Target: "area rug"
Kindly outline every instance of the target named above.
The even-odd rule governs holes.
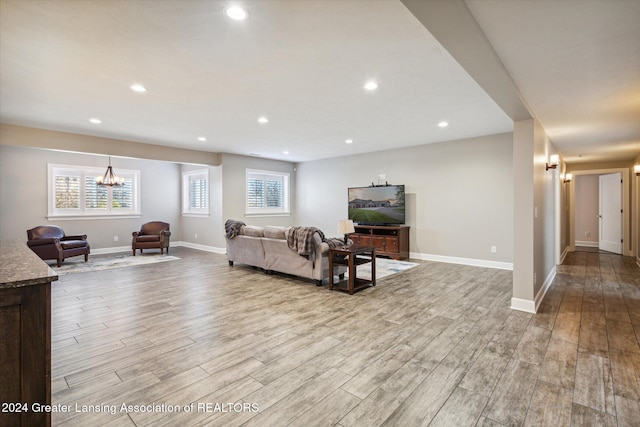
[[[58,275],[62,275],[74,273],[88,272],[142,265],[171,261],[181,259],[177,257],[168,255],[151,254],[138,256],[126,255],[122,255],[105,258],[94,258],[90,257],[88,262],[85,263],[83,257],[71,260],[65,260],[61,268],[54,265],[50,266]]]
[[[399,273],[420,265],[416,263],[405,261],[400,261],[384,258],[376,258],[376,280],[398,273]],[[357,277],[360,278],[370,280],[371,276],[371,263],[368,263],[357,266]]]

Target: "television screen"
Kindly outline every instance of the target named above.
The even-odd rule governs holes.
[[[359,187],[348,188],[348,201],[349,211],[348,218],[359,224],[375,225],[396,224],[405,224],[405,194],[404,185],[389,185],[385,186]]]

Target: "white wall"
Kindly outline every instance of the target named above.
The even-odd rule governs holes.
[[[239,220],[252,225],[270,225],[289,226],[294,225],[293,221],[294,215],[278,216],[246,216],[245,211],[246,177],[246,169],[253,169],[286,172],[290,174],[291,207],[294,208],[296,182],[294,163],[267,159],[230,154],[220,154],[221,166],[182,166],[183,171],[208,168],[210,175],[210,216],[205,218],[190,217],[186,216],[182,218],[182,234],[184,242],[198,248],[224,252],[226,245],[224,234],[224,223],[229,219]]]
[[[222,220],[222,166],[190,165],[181,165],[181,173],[196,170],[201,170],[206,169],[209,173],[209,205],[210,211],[209,216],[205,217],[191,216],[181,216],[181,228],[182,241],[204,249],[212,249],[222,252],[225,246],[224,239],[220,236],[224,227]],[[182,193],[180,197],[185,197]]]
[[[179,203],[175,202],[180,199],[180,173],[178,164],[168,162],[151,160],[120,158],[112,158],[112,164],[117,175],[118,168],[141,170],[140,186],[142,216],[138,218],[48,220],[47,191],[47,167],[48,163],[84,166],[107,167],[108,157],[5,145],[0,145],[0,240],[17,239],[26,241],[26,230],[42,224],[54,224],[62,227],[66,234],[87,234],[93,250],[131,245],[131,232],[139,230],[141,223],[156,220],[165,221],[172,225],[172,241],[181,240]],[[114,241],[114,236],[118,236],[118,242]]]
[[[534,297],[542,298],[543,287],[550,285],[555,273],[556,262],[555,257],[555,245],[559,243],[559,236],[555,236],[555,197],[556,185],[556,181],[560,179],[557,169],[546,169],[547,162],[551,154],[557,154],[556,150],[551,143],[543,127],[538,121],[534,119],[534,253],[534,270],[535,268]]]
[[[540,124],[534,119],[518,121],[514,123],[514,159],[513,164],[514,192],[514,264],[512,308],[530,312],[536,311],[555,274],[556,254],[561,244],[561,228],[558,223],[560,219],[556,212],[560,208],[561,192],[559,169],[546,170],[546,164],[550,155],[557,153]]]
[[[482,261],[486,264],[494,263],[505,266],[513,262],[513,219],[512,134],[508,133],[448,142],[302,163],[297,165],[297,182],[295,223],[301,225],[313,225],[322,229],[327,236],[338,236],[338,220],[347,218],[347,187],[377,184],[381,173],[390,184],[404,184],[406,192],[406,222],[410,227],[410,252],[419,258],[465,262]],[[491,254],[491,246],[496,246],[497,252]]]

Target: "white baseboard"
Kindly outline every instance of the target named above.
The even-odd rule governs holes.
[[[226,248],[221,248],[204,245],[196,244],[188,242],[177,241],[170,243],[170,247],[187,247],[193,249],[216,253],[221,254],[226,254]],[[112,247],[96,249],[91,248],[91,255],[98,255],[115,253],[124,252],[131,252],[132,250],[131,246],[121,246],[117,247]]]
[[[222,248],[204,245],[187,242],[177,242],[174,244],[172,243],[173,246],[180,246],[189,248],[199,250],[216,253],[221,254],[226,254],[226,248]]]
[[[516,298],[511,298],[511,309],[526,312],[536,314],[536,306],[534,301]]]
[[[439,255],[416,253],[410,253],[410,258],[418,259],[422,260],[466,265],[506,270],[513,270],[513,263],[484,260],[466,258],[445,256]]]
[[[560,263],[561,264],[563,264],[565,259],[567,255],[570,251],[570,248],[568,247],[566,247],[563,252],[561,256]]]
[[[110,247],[97,249],[91,248],[91,255],[95,255],[108,254],[122,252],[131,252],[132,250],[130,245],[128,246]]]
[[[555,265],[546,278],[541,289],[538,292],[535,299],[535,305],[536,313],[547,292],[550,288],[556,276],[557,271],[557,267]]]
[[[410,257],[416,259],[439,262],[490,268],[506,270],[513,270],[513,264],[511,263],[465,258],[438,255],[415,253],[410,253]],[[226,254],[226,248],[216,247],[180,241],[171,242],[171,247],[183,247],[221,254]],[[131,251],[131,246],[122,246],[118,247],[113,247],[96,249],[92,249],[91,253],[97,255]]]
[[[575,246],[590,247],[598,248],[599,246],[599,242],[587,241],[575,241]]]
[[[556,276],[556,266],[554,266],[546,278],[541,288],[536,295],[534,300],[530,300],[518,298],[511,298],[511,309],[522,311],[535,314],[540,306],[547,292],[550,288]]]

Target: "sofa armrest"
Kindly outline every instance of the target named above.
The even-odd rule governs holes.
[[[167,236],[171,236],[171,231],[167,230],[164,230],[159,233],[162,235]]]
[[[328,254],[329,250],[329,245],[325,242],[321,242],[316,248],[316,252],[324,255]]]

